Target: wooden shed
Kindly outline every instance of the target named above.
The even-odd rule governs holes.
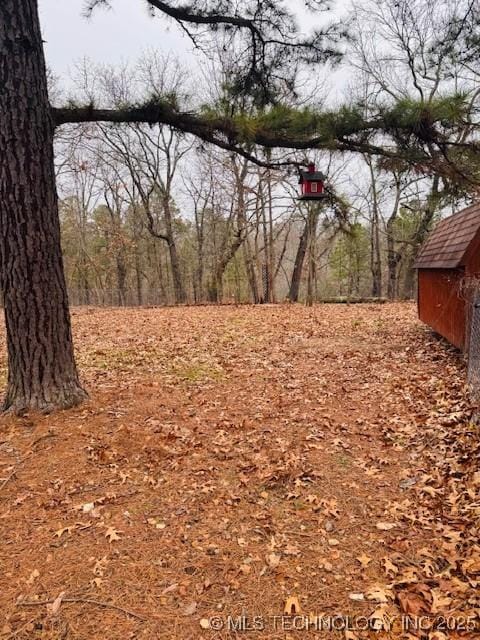
[[[441,221],[429,235],[418,256],[415,265],[418,271],[418,311],[420,319],[458,348],[465,351],[468,341],[468,327],[472,292],[475,288],[477,278],[480,278],[480,203],[477,203]]]

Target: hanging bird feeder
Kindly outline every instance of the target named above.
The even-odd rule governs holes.
[[[315,164],[312,162],[308,164],[307,171],[300,171],[299,183],[301,188],[301,193],[298,200],[307,201],[317,201],[325,198],[326,196],[324,183],[326,178],[323,173],[316,171]]]

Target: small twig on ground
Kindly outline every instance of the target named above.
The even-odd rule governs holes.
[[[10,640],[17,636],[24,630],[32,624],[31,620],[27,621],[23,626],[16,630],[11,632],[7,636],[3,637],[2,636],[2,640]]]
[[[318,532],[311,533],[307,532],[301,531],[283,530],[285,531],[279,531],[280,534],[284,534],[296,536],[301,536],[310,538],[318,535]]]
[[[0,486],[0,492],[2,491],[11,479],[15,476],[18,471],[20,466],[32,455],[33,451],[30,451],[29,453],[22,458],[18,460],[15,464],[13,469],[9,476],[4,480]]]
[[[12,472],[10,474],[0,485],[0,493],[10,481],[16,474],[20,466],[34,453],[33,449],[38,443],[47,438],[56,437],[56,433],[50,430],[33,441],[31,445],[31,449],[24,457],[17,461]]]
[[[15,465],[15,467],[8,477],[6,477],[0,486],[0,490],[1,492],[8,483],[15,475],[17,471],[17,466],[19,465]]]
[[[61,603],[78,603],[89,604],[105,608],[110,608],[142,621],[146,621],[148,619],[141,614],[135,612],[117,605],[110,603],[88,598],[63,598]],[[24,601],[16,602],[17,606],[21,606],[25,607],[46,605],[55,603],[53,598],[49,600],[37,601]]]
[[[31,448],[35,447],[38,443],[46,439],[56,437],[56,433],[54,431],[50,430],[48,432],[40,436],[33,441],[31,445]]]

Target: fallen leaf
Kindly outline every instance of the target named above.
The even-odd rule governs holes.
[[[333,570],[333,564],[331,563],[327,560],[323,560],[319,562],[319,567],[324,569],[324,570],[328,572],[332,572]]]
[[[398,572],[398,567],[392,563],[388,557],[386,557],[382,559],[382,564],[384,569],[387,576],[394,577]]]
[[[403,590],[398,592],[397,597],[401,610],[406,614],[411,614],[417,616],[430,613],[433,600],[431,589],[426,585],[422,583],[416,583]]]
[[[69,534],[76,528],[75,525],[71,525],[60,529],[56,531],[54,535],[59,538],[63,536],[64,533],[69,533]]]
[[[389,631],[391,627],[391,619],[387,607],[384,605],[378,608],[370,615],[369,619],[371,624],[371,628],[375,631],[380,631],[385,630]]]
[[[166,523],[162,521],[158,521],[157,519],[153,518],[148,518],[146,522],[157,529],[162,530],[166,528]]]
[[[62,601],[66,594],[65,592],[61,592],[54,601],[53,603],[49,604],[47,604],[47,610],[51,616],[56,616],[58,613],[60,609]]]
[[[280,555],[273,552],[266,556],[266,561],[269,567],[273,569],[277,568],[279,565],[281,560],[281,556]]]
[[[190,603],[184,608],[183,613],[184,616],[189,616],[194,614],[197,608],[197,602],[193,601]]]
[[[31,573],[29,578],[26,580],[26,584],[30,585],[31,586],[40,575],[39,571],[36,569],[34,569]]]
[[[364,553],[359,556],[355,559],[362,565],[362,567],[366,568],[370,563],[373,560]]]
[[[178,586],[178,583],[174,583],[164,589],[162,591],[160,595],[165,595],[172,592],[176,590]]]
[[[120,540],[121,538],[119,534],[121,533],[121,532],[112,527],[108,527],[107,530],[104,534],[106,538],[108,538],[109,543]]]
[[[350,600],[355,601],[362,601],[366,598],[365,597],[363,593],[350,593],[348,597],[349,597]]]
[[[379,522],[376,524],[376,528],[383,531],[388,531],[395,528],[397,525],[393,523],[383,522]]]
[[[406,489],[411,487],[415,485],[417,481],[415,478],[405,478],[399,482],[399,487],[402,489]]]
[[[392,591],[387,587],[376,586],[371,589],[366,593],[367,599],[381,603],[386,603],[390,600],[393,600],[394,595]]]
[[[291,596],[287,598],[284,607],[284,615],[297,615],[301,613],[301,607],[297,596]]]

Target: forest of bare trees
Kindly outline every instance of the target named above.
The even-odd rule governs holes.
[[[327,174],[330,197],[318,205],[298,202],[296,167],[283,166],[281,153],[264,151],[264,167],[227,150],[215,148],[169,126],[135,123],[122,126],[109,123],[91,123],[64,128],[56,144],[62,235],[69,297],[74,304],[128,305],[221,302],[311,301],[334,297],[362,297],[411,298],[416,293],[413,264],[417,251],[435,220],[467,197],[471,186],[414,169],[406,162],[364,154],[349,159],[329,151],[297,152],[297,162],[312,160]],[[478,71],[473,61],[453,63],[448,50],[431,48],[441,29],[448,36],[441,8],[425,3],[362,3],[354,10],[355,35],[351,62],[358,75],[351,88],[353,96],[361,97],[367,111],[392,98],[406,108],[412,95],[430,105],[441,98],[453,85],[469,97],[472,112],[477,94]],[[78,67],[74,95],[80,101],[96,101],[118,108],[153,89],[180,104],[193,89],[185,80],[188,75],[175,60],[152,51],[137,62],[121,68],[95,67],[85,61]],[[201,89],[223,109],[245,113],[246,105],[231,101],[223,82],[228,71],[219,59],[217,86]],[[469,134],[469,115],[456,135],[459,141]],[[317,100],[324,87],[314,87],[311,99]],[[442,151],[432,151],[434,161],[441,158]]]
[[[411,269],[418,238],[439,213],[439,207],[425,220],[424,179],[380,172],[367,160],[340,166],[336,172],[333,159],[320,157],[316,162],[330,164],[334,181],[335,174],[361,171],[368,179],[368,187],[361,191],[352,180],[352,195],[343,197],[342,206],[328,198],[320,203],[305,203],[297,200],[297,176],[291,171],[262,168],[226,152],[201,149],[169,128],[134,126],[123,130],[101,126],[89,129],[61,165],[62,196],[60,210],[63,245],[69,294],[73,304],[129,305],[219,302],[266,302],[342,296],[403,298],[413,296]]]

